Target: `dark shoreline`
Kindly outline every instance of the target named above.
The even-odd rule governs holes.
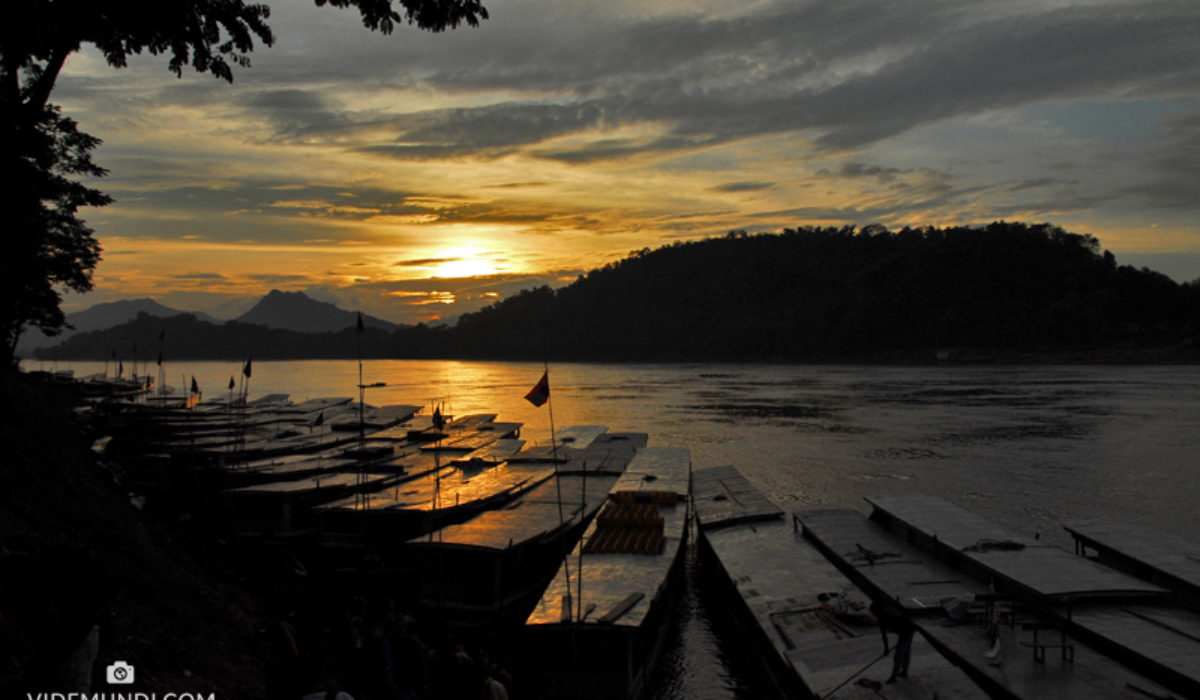
[[[1121,346],[1034,348],[961,348],[906,350],[849,356],[789,356],[748,358],[698,355],[667,358],[653,356],[625,357],[567,356],[537,357],[521,355],[503,356],[475,354],[429,355],[363,355],[363,360],[403,360],[505,362],[555,362],[579,364],[653,364],[676,365],[699,364],[919,366],[942,367],[990,365],[1003,366],[1039,365],[1043,366],[1122,365],[1200,365],[1200,347],[1190,343],[1176,345],[1159,347]],[[267,351],[252,353],[255,360],[278,361],[360,360],[355,354],[315,356],[285,356]],[[112,359],[106,355],[89,355],[37,356],[22,359],[27,364],[78,361],[104,362]],[[172,353],[171,362],[244,362],[244,356],[196,356]]]

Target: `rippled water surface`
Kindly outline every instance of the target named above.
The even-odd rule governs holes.
[[[696,468],[733,464],[786,510],[826,507],[866,508],[862,497],[893,492],[933,493],[1018,529],[1068,546],[1062,522],[1088,518],[1108,518],[1138,523],[1193,540],[1200,529],[1200,367],[907,367],[684,365],[556,365],[551,367],[552,405],[538,409],[521,399],[542,374],[541,364],[423,361],[367,361],[363,380],[388,384],[368,391],[367,403],[445,404],[450,413],[490,412],[525,424],[523,438],[548,440],[552,407],[555,425],[594,423],[649,433],[651,444],[687,446]],[[679,614],[663,671],[653,685],[661,698],[753,697],[709,615],[703,591],[690,588]],[[254,362],[249,394],[288,393],[295,399],[354,394],[359,365],[353,361]],[[168,363],[168,383],[183,387],[194,373],[206,395],[219,394],[241,367],[232,363]],[[77,375],[100,369],[95,363],[75,363]]]

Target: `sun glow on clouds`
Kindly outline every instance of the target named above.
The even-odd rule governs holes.
[[[53,99],[88,132],[106,140],[95,159],[112,174],[97,185],[117,198],[114,206],[84,212],[106,252],[94,279],[105,300],[192,290],[246,295],[323,286],[384,318],[396,318],[415,304],[453,315],[497,292],[472,279],[529,276],[530,286],[558,271],[589,270],[646,247],[740,230],[759,231],[806,225],[973,223],[1001,219],[1057,222],[1079,233],[1096,233],[1115,252],[1200,250],[1192,153],[1200,138],[1193,88],[1176,87],[1168,110],[1153,85],[1188,85],[1198,15],[1192,2],[1163,0],[1127,17],[1122,3],[1097,3],[1088,12],[1061,12],[1031,0],[964,13],[926,2],[832,11],[821,4],[685,0],[648,4],[621,0],[614,4],[517,2],[476,30],[386,37],[365,32],[353,12],[334,12],[294,3],[273,3],[280,44],[254,52],[254,66],[231,85],[185,72],[182,81],[167,73],[162,56],[134,56],[126,70],[113,70],[91,48],[72,56]],[[1079,45],[1038,39],[1062,35],[1087,36]],[[1122,41],[1126,37],[1165,36],[1169,41]]]

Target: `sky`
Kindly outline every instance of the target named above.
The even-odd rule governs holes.
[[[118,299],[149,297],[176,308],[233,317],[270,289],[297,291],[399,323],[446,321],[524,288],[562,284],[635,251],[742,230],[764,232],[809,225],[945,226],[1002,220],[1051,223],[1094,236],[1124,264],[1149,267],[1182,282],[1200,279],[1200,6],[1196,0],[814,1],[489,0],[482,25],[433,34],[401,25],[391,36],[366,31],[356,11],[314,6],[313,0],[273,0],[270,4],[276,45],[257,48],[232,84],[191,71],[176,79],[163,56],[139,56],[117,71],[88,47],[69,58],[51,99],[104,143],[93,156],[110,174],[96,184],[117,203],[82,212],[105,250],[90,294],[65,298],[67,312]]]

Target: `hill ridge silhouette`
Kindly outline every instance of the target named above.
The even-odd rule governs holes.
[[[734,231],[724,236],[637,251],[624,259],[589,272],[563,289],[533,288],[461,317],[454,327],[402,326],[391,332],[371,328],[357,339],[352,328],[338,333],[302,334],[231,322],[220,327],[200,323],[186,332],[200,336],[193,357],[329,358],[354,357],[360,344],[365,357],[621,361],[911,361],[1069,350],[1090,358],[1145,356],[1131,351],[1154,350],[1153,358],[1195,361],[1200,315],[1200,283],[1179,284],[1157,272],[1120,265],[1092,236],[1069,233],[1054,225],[998,222],[983,227],[905,228],[894,232],[882,226],[806,228],[756,234]],[[110,329],[109,335],[80,334],[42,357],[108,357],[107,343],[130,343],[150,330],[146,328]]]

